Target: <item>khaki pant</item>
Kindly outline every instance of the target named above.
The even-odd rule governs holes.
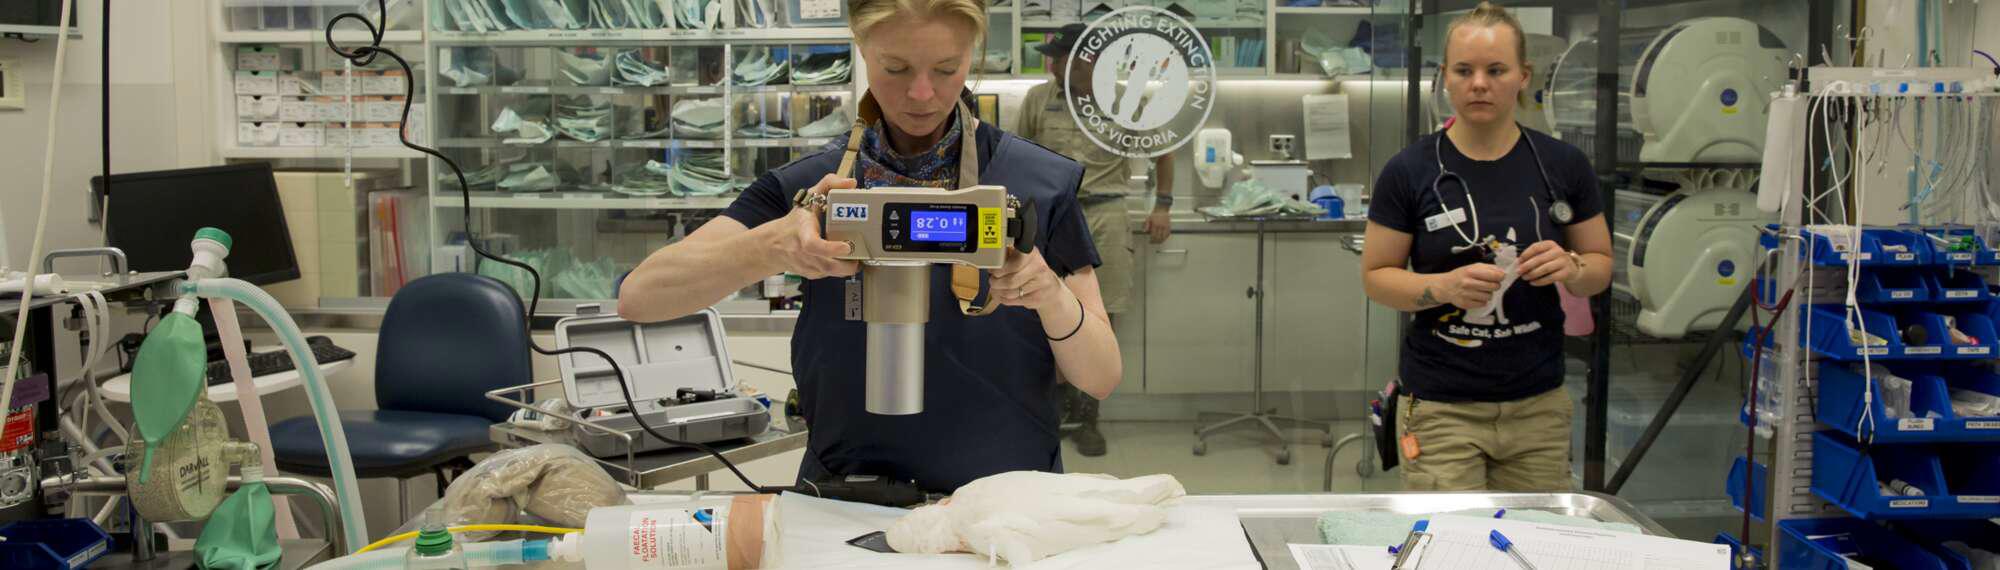
[[[1119,314],[1127,309],[1131,291],[1134,259],[1131,224],[1123,200],[1110,200],[1104,202],[1085,206],[1084,213],[1102,264],[1095,270],[1106,311],[1110,314]]]
[[[1402,454],[1401,477],[1405,490],[1442,491],[1484,490],[1522,492],[1566,491],[1572,488],[1570,454],[1571,432],[1574,404],[1562,388],[1520,400],[1494,403],[1478,402],[1454,403],[1419,400],[1406,395],[1399,396],[1398,447]],[[1411,457],[1410,438],[1415,438],[1416,458]]]

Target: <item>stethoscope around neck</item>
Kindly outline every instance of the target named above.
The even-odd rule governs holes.
[[[1481,233],[1479,217],[1475,200],[1464,177],[1446,168],[1442,159],[1442,142],[1447,132],[1441,128],[1434,139],[1434,157],[1439,172],[1431,185],[1431,190],[1436,197],[1447,221],[1465,244],[1451,248],[1452,254],[1482,248],[1491,237]],[[1568,201],[1557,192],[1543,162],[1533,138],[1522,128],[1521,138],[1527,143],[1535,162],[1546,192],[1551,203],[1548,209],[1549,218],[1559,225],[1567,225],[1573,220],[1574,212]],[[1469,219],[1472,225],[1472,234],[1465,233],[1461,221],[1450,220],[1450,210],[1445,201],[1440,186],[1448,179],[1456,180],[1465,193]],[[1534,196],[1530,195],[1531,209],[1536,213],[1535,230],[1538,242],[1542,240],[1540,218],[1542,210]]]

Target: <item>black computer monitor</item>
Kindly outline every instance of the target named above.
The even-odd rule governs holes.
[[[198,228],[219,227],[232,237],[233,244],[225,261],[229,276],[261,286],[296,279],[301,275],[272,171],[268,163],[245,164],[112,175],[105,216],[107,246],[123,249],[132,271],[177,271],[186,269],[193,257],[189,245]],[[103,197],[105,187],[102,175],[91,179],[94,194]]]

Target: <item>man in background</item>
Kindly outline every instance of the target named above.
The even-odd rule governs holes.
[[[1078,22],[1064,27],[1035,49],[1045,57],[1045,68],[1053,75],[1050,82],[1034,86],[1025,94],[1018,134],[1082,164],[1086,169],[1078,196],[1103,265],[1096,269],[1106,309],[1115,323],[1130,301],[1134,256],[1129,216],[1124,198],[1133,190],[1126,158],[1099,146],[1078,127],[1065,100],[1065,91],[1084,97],[1090,94],[1094,63],[1078,60],[1071,64],[1070,55],[1087,26]],[[1079,454],[1090,457],[1103,456],[1107,445],[1097,425],[1099,401],[1071,387],[1066,421],[1081,424],[1070,435]],[[1153,180],[1158,197],[1143,226],[1154,244],[1164,242],[1171,232],[1169,214],[1172,205],[1173,171],[1172,154],[1155,158]]]

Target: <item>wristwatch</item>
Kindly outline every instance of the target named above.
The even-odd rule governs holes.
[[[1155,207],[1165,207],[1170,208],[1174,202],[1174,197],[1170,194],[1156,194]]]

